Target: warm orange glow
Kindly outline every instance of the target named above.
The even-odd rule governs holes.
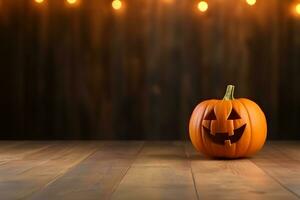
[[[76,0],[68,0],[66,1],[70,4],[74,4],[78,1]]]
[[[119,0],[113,0],[112,5],[113,9],[118,10],[122,7],[122,2]]]
[[[43,3],[45,1],[43,0],[35,0],[36,3]]]
[[[168,3],[173,3],[173,0],[164,0],[165,3],[170,4]]]
[[[208,5],[207,2],[203,1],[201,1],[198,3],[198,7],[199,11],[204,12],[208,9]]]
[[[300,15],[300,3],[298,3],[295,8],[295,10],[296,14]]]
[[[257,0],[246,0],[247,3],[251,6],[255,5],[256,1]]]

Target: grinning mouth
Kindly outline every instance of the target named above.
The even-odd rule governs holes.
[[[244,132],[246,125],[247,124],[245,124],[240,127],[236,129],[234,129],[234,134],[230,136],[229,135],[227,131],[227,133],[225,132],[221,133],[223,132],[215,133],[214,135],[212,134],[211,133],[210,129],[206,128],[207,127],[203,126],[204,132],[208,137],[208,138],[214,142],[214,143],[223,145],[227,145],[231,146],[232,143],[235,143],[240,139]]]

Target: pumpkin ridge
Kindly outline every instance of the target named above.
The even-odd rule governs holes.
[[[213,155],[215,155],[214,146],[213,144],[209,142],[210,143],[208,143],[210,147],[210,151],[211,151]],[[209,123],[209,128],[211,131],[212,127],[212,120],[210,120]],[[215,112],[215,107],[216,103],[214,103],[213,108],[213,112]]]
[[[200,141],[201,142],[197,141],[202,144],[204,150],[205,148],[204,141],[203,141],[201,128],[200,126],[200,130],[199,127],[197,127],[196,134],[200,135],[199,139]],[[197,115],[197,117],[195,121],[196,121],[196,124],[199,124],[199,122],[201,123],[204,117],[204,115],[200,114],[202,115]],[[205,105],[204,113],[206,112],[208,105],[208,104],[206,101],[205,103],[204,107]]]
[[[203,111],[201,112],[206,112],[209,103],[208,99],[207,101],[204,101],[198,104],[194,111],[193,111],[189,126],[192,126],[192,129],[190,129],[190,138],[192,143],[196,148],[199,151],[207,152],[208,151],[203,141],[201,128],[200,130],[199,127],[194,125],[201,123],[204,116],[203,114],[199,114],[198,111],[202,109]],[[204,154],[208,154],[208,155],[210,154],[206,153]]]
[[[233,101],[232,99],[232,108],[234,107],[238,107],[239,109],[239,113],[240,111],[244,106],[243,105],[243,104],[240,103],[238,99],[234,99]],[[240,148],[238,147],[238,143],[239,142],[235,143],[235,148],[233,156],[233,158],[241,157],[239,156],[240,152],[239,150]],[[238,127],[240,127],[245,125],[248,123],[243,123],[243,124]],[[240,137],[242,138],[244,134],[243,132],[243,135]],[[235,126],[234,122],[233,125],[234,126]],[[247,115],[248,117],[248,112]],[[245,132],[245,129],[244,130]]]
[[[207,154],[213,155],[215,154],[212,146],[211,143],[206,141],[205,133],[204,135],[202,132],[203,127],[202,129],[203,119],[205,115],[206,117],[206,113],[207,109],[210,105],[211,104],[208,104],[204,112],[203,117],[201,120],[201,136],[203,143],[206,148],[206,149],[209,153]],[[216,101],[214,99],[212,103],[213,104],[212,109],[213,107],[214,112],[215,110]],[[211,125],[211,120],[209,123],[209,128],[212,128],[210,127]]]
[[[232,144],[235,146],[233,146],[234,150],[232,152],[234,153],[231,153],[231,157],[235,157],[237,147],[236,149],[236,147],[237,143]],[[231,110],[233,109],[234,109],[234,97],[233,100],[230,101],[231,106]],[[234,133],[235,125],[234,127],[234,123],[232,120],[231,125],[233,127],[233,131]],[[230,115],[231,111],[230,111],[230,112],[226,119],[228,119],[228,118]],[[234,91],[234,85],[233,87],[233,93]],[[232,96],[233,98],[233,94],[232,92]]]
[[[235,148],[233,156],[234,158],[238,156],[237,153],[238,155],[238,150],[239,148],[237,146],[237,142],[235,145]],[[231,102],[232,104],[232,108],[238,105],[235,105],[239,103],[240,102],[236,99],[235,99]],[[234,126],[234,121],[233,123],[233,128]],[[240,110],[239,111],[240,113]]]
[[[245,104],[241,101],[239,101],[243,106],[245,109],[248,115],[249,122],[251,131],[250,132],[250,140],[249,144],[245,153],[247,154],[249,150],[250,146],[251,148],[252,138],[252,123],[250,115],[248,109]]]
[[[189,128],[191,125],[191,124],[195,123],[199,123],[199,117],[201,120],[201,115],[197,114],[199,109],[201,108],[201,102],[200,105],[199,103],[195,109],[192,114],[192,119],[191,117],[189,124]],[[193,139],[197,133],[198,132],[199,132],[198,128],[194,126],[191,126],[193,127],[188,129],[190,129],[190,138],[193,145],[198,146],[194,141],[196,139]],[[208,103],[204,102],[203,103],[204,105],[202,106],[206,107],[203,109],[205,110],[207,106],[205,105]],[[199,150],[199,152],[201,147],[198,147],[200,148],[196,150]],[[201,141],[198,143],[202,143]],[[201,146],[200,144],[199,146]],[[199,138],[200,140],[200,137]]]

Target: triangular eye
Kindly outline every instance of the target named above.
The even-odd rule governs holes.
[[[240,115],[233,109],[232,110],[228,118],[228,120],[230,120],[241,119]]]
[[[205,116],[204,120],[216,120],[216,116],[213,109]]]

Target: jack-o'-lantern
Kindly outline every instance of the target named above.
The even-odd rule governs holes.
[[[192,143],[197,150],[211,157],[235,158],[251,156],[261,149],[265,143],[267,132],[267,125],[264,113],[256,103],[246,98],[234,99],[233,95],[234,93],[234,85],[228,85],[224,98],[221,100],[207,100],[200,103],[194,110],[191,117],[189,125],[189,132]]]

